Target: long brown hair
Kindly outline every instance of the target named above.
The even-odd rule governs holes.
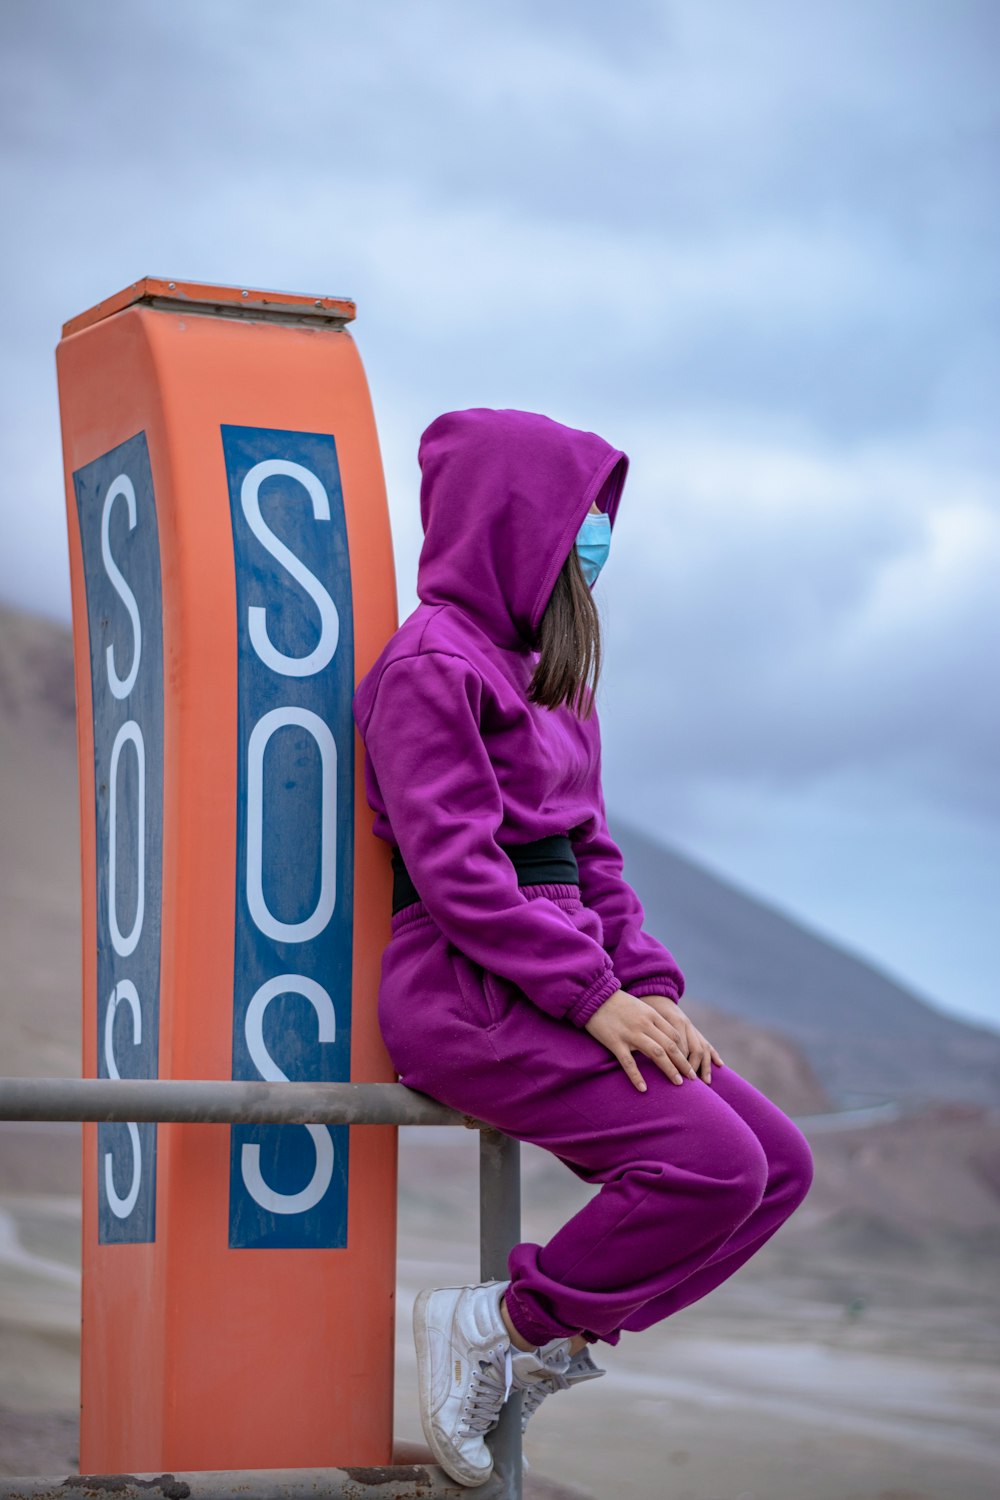
[[[559,574],[539,626],[536,648],[541,654],[527,691],[528,699],[553,709],[565,701],[580,718],[590,718],[602,663],[600,622],[595,600],[583,573],[577,549],[574,544]],[[593,680],[588,689],[588,677]]]

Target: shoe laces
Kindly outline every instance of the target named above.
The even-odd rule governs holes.
[[[461,1422],[464,1435],[485,1434],[498,1424],[500,1411],[510,1394],[513,1375],[510,1342],[495,1345],[486,1357],[479,1356],[474,1360],[469,1390],[466,1395]]]
[[[580,1379],[594,1378],[607,1372],[594,1365],[588,1349],[578,1350],[564,1365],[556,1356],[545,1362],[550,1366],[544,1376],[524,1386],[522,1400],[522,1435],[525,1430],[529,1419],[544,1399],[555,1391],[568,1388]]]
[[[544,1399],[558,1389],[568,1389],[572,1383],[558,1370],[550,1370],[546,1376],[525,1387],[522,1396],[522,1432],[530,1418]]]

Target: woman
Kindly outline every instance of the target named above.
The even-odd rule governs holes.
[[[606,555],[628,467],[627,456],[597,436],[532,413],[479,408],[442,414],[420,441],[422,546],[417,583],[420,604],[392,637],[355,692],[354,715],[365,746],[366,789],[376,835],[392,844],[395,876],[391,938],[382,957],[378,1020],[401,1082],[553,1154],[599,1192],[544,1246],[524,1241],[509,1253],[508,1280],[423,1290],[414,1307],[422,1422],[430,1449],[451,1477],[471,1487],[489,1479],[493,1459],[484,1440],[512,1389],[524,1390],[523,1424],[545,1395],[602,1374],[587,1346],[651,1326],[714,1289],[750,1258],[802,1202],[812,1179],[812,1155],[800,1131],[778,1108],[730,1068],[680,1008],[684,977],[670,950],[643,930],[644,909],[623,875],[622,855],[608,832],[601,782],[600,726],[593,695],[601,665],[599,622],[591,589]]]

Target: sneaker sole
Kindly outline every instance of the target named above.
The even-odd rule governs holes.
[[[473,1477],[471,1471],[464,1471],[458,1467],[453,1450],[443,1445],[433,1423],[429,1407],[429,1381],[424,1380],[424,1372],[430,1369],[430,1347],[427,1326],[426,1308],[434,1289],[425,1289],[418,1293],[414,1304],[412,1323],[417,1356],[419,1412],[425,1438],[438,1463],[452,1479],[468,1487],[476,1487],[488,1481],[493,1473],[492,1461],[489,1470]]]

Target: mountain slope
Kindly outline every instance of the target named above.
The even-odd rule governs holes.
[[[625,857],[625,873],[644,903],[647,927],[671,948],[687,978],[686,1000],[702,1000],[723,1011],[777,1029],[798,1043],[834,1099],[843,1106],[880,1100],[961,1102],[1000,1105],[1000,1035],[938,1010],[869,963],[609,813],[609,823]]]

